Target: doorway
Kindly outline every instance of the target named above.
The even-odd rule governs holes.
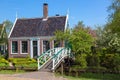
[[[33,58],[37,58],[38,54],[37,56],[38,51],[37,44],[38,46],[37,41],[33,41]]]
[[[44,40],[43,43],[43,52],[45,52],[50,49],[50,41]]]

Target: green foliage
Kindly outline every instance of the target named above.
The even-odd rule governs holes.
[[[82,68],[86,68],[87,66],[86,56],[88,55],[85,54],[77,54],[75,57],[75,61],[76,65],[78,65]]]
[[[9,61],[14,62],[22,62],[26,61],[31,62],[36,62],[36,60],[35,59],[27,58],[9,58]]]
[[[91,47],[94,43],[94,39],[95,40],[93,36],[88,32],[90,32],[88,28],[86,28],[84,24],[82,23],[84,22],[79,22],[74,28],[70,30],[71,29],[68,29],[64,32],[60,31],[56,31],[55,34],[55,38],[53,39],[56,39],[58,41],[63,41],[63,40],[67,43],[67,47],[69,43],[69,48],[70,46],[72,50],[75,54],[75,62],[77,66],[78,64],[81,68],[85,68],[87,67],[86,54],[84,53],[90,53],[91,51]]]
[[[0,67],[8,67],[9,66],[9,62],[3,58],[0,58]]]
[[[120,54],[115,54],[114,57],[114,63],[113,61],[114,67],[114,71],[116,72],[120,71]]]
[[[87,57],[87,63],[88,67],[99,67],[100,65],[100,58],[99,54],[88,54]]]
[[[79,22],[78,25],[74,26],[76,27],[72,29],[73,30],[68,29],[64,32],[58,31],[55,32],[55,38],[53,38],[59,41],[62,41],[63,40],[67,42],[69,44],[71,44],[72,50],[74,52],[77,54],[82,53],[86,53],[90,52],[90,47],[93,45],[94,39],[88,32],[88,29],[83,26],[85,25],[81,22]]]
[[[96,41],[98,46],[100,47],[98,48],[104,49],[102,48],[106,49],[106,50],[102,52],[109,53],[120,53],[120,24],[119,26],[120,20],[120,0],[113,0],[112,2],[111,0],[111,4],[108,8],[108,11],[110,11],[108,22],[104,27],[104,28],[101,29],[100,26],[97,30],[97,41]]]
[[[92,46],[94,41],[93,37],[89,34],[88,34],[87,30],[86,30],[83,28],[79,27],[79,24],[78,27],[72,30],[72,34],[71,35],[70,40],[69,40],[72,46],[72,50],[76,53],[89,53],[90,51],[91,46]]]
[[[120,69],[120,54],[106,54],[102,56],[101,62],[101,66],[105,67],[110,70],[117,72],[118,71],[119,73]]]
[[[112,0],[114,1],[110,1],[112,2],[110,6],[108,8],[109,13],[110,11],[109,18],[108,22],[105,28],[106,30],[110,29],[112,32],[113,33],[117,33],[119,36],[120,32],[120,24],[119,26],[120,20],[120,0]]]
[[[68,29],[64,32],[60,31],[56,31],[55,34],[56,35],[55,38],[57,41],[68,40],[69,40],[70,34],[70,30]]]
[[[119,80],[120,78],[120,74],[106,74],[96,73],[98,74],[94,73],[81,73],[79,76],[79,77],[65,76],[64,77],[69,79],[70,80]]]
[[[27,68],[37,68],[37,61],[33,59],[27,58],[10,58],[9,61],[13,63],[15,66],[15,67],[19,67],[18,68],[20,67]]]
[[[97,30],[97,38],[96,42],[98,47],[105,50],[103,51],[106,53],[119,53],[120,51],[120,38],[118,34],[116,33],[112,33],[112,31],[110,30],[101,29],[100,26]]]
[[[94,66],[89,66],[86,70],[86,72],[89,72],[100,73],[106,72],[108,70],[104,67],[102,67],[98,66],[100,67]]]
[[[25,71],[23,70],[19,70],[17,73],[16,70],[0,70],[0,74],[14,74],[21,73],[25,73]]]
[[[5,24],[6,32],[8,36],[13,25],[13,23],[11,21],[7,20],[2,23]]]
[[[113,64],[114,58],[114,54],[106,54],[102,56],[101,65],[101,66],[105,67],[109,69],[111,69],[115,66]]]

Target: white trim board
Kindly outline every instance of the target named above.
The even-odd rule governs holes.
[[[14,28],[17,21],[17,17],[16,19],[10,32],[8,36],[9,39]]]

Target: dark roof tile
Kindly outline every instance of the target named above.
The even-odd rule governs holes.
[[[56,16],[54,17],[50,17],[45,21],[43,21],[43,18],[28,19],[17,19],[16,23],[12,32],[10,36],[11,37],[29,37],[44,36],[53,36],[55,31],[58,30],[64,31],[65,28],[66,16]]]

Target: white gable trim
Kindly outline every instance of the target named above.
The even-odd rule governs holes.
[[[69,15],[67,13],[66,17],[65,26],[65,30],[63,31],[66,31],[68,23],[68,19]]]
[[[17,17],[16,19],[10,32],[8,37],[9,39],[14,28],[17,21]]]

